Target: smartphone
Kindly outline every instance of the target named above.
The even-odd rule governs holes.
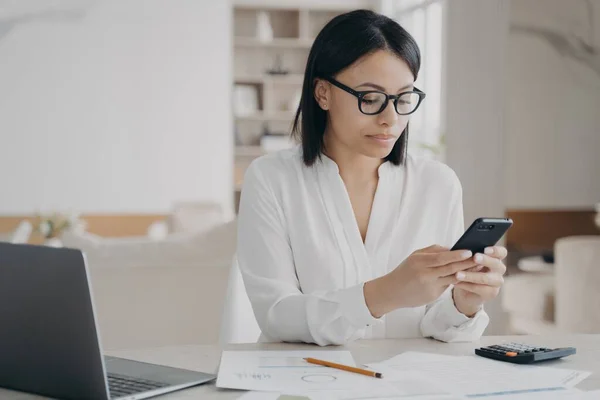
[[[486,247],[494,246],[502,237],[513,224],[512,218],[477,218],[465,232],[452,248],[451,250],[470,250],[474,253],[483,253]]]

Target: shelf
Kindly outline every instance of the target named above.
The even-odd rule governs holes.
[[[236,146],[235,149],[235,156],[238,157],[259,157],[267,153],[266,152],[261,146]]]
[[[275,38],[269,41],[265,42],[253,37],[235,37],[234,41],[234,45],[238,47],[259,47],[282,48],[291,48],[308,49],[312,46],[313,40],[311,39],[289,38]]]
[[[232,107],[235,124],[235,143],[241,144],[234,147],[234,185],[237,202],[245,172],[254,159],[297,144],[290,135],[299,99],[304,81],[304,72],[310,50],[316,37],[326,23],[341,13],[360,8],[372,8],[371,2],[364,0],[347,0],[332,2],[323,2],[315,0],[305,0],[294,3],[271,0],[233,0],[232,24],[233,28],[231,43],[233,53],[232,88],[237,101],[245,101],[244,90],[248,89],[248,101],[254,101],[254,90],[256,94],[256,105],[248,109],[251,115],[235,116],[236,107]],[[288,74],[272,75],[266,72],[278,68],[289,72]],[[271,40],[261,40],[258,36],[263,36],[261,32],[267,33]],[[270,28],[264,23],[265,12],[268,17]],[[265,131],[271,132],[272,137],[262,137]],[[253,88],[241,88],[237,85]]]
[[[246,84],[246,83],[255,84],[263,84],[268,83],[279,84],[302,85],[304,77],[302,74],[296,74],[274,75],[265,74],[263,75],[240,75],[235,77],[235,83]]]
[[[236,120],[241,121],[265,121],[288,122],[292,122],[295,116],[295,112],[288,112],[282,111],[284,112],[280,112],[262,113],[262,112],[247,116],[241,116],[235,117]]]

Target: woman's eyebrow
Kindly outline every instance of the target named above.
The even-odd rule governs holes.
[[[370,87],[375,89],[381,91],[385,92],[385,88],[381,86],[374,83],[368,82],[364,82],[356,87],[356,88],[363,87]],[[413,83],[411,83],[404,86],[397,91],[400,92],[403,90],[408,89],[413,87]]]

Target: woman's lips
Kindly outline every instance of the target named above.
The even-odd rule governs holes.
[[[377,135],[367,135],[367,137],[381,144],[389,144],[390,142],[394,142],[396,139],[396,137],[391,135],[385,135],[379,134]]]

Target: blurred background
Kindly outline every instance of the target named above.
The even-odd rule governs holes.
[[[369,8],[396,19],[418,40],[424,63],[416,85],[427,93],[427,100],[411,122],[410,152],[445,162],[455,170],[463,183],[466,225],[479,216],[509,216],[516,222],[504,240],[510,251],[506,283],[499,299],[487,307],[493,321],[485,334],[538,333],[557,331],[600,332],[600,314],[588,311],[600,307],[600,147],[600,0],[241,0],[219,1],[179,0],[0,0],[0,240],[81,248],[87,253],[102,330],[108,348],[211,342],[218,339],[220,326],[235,324],[240,311],[223,310],[223,299],[232,286],[230,265],[235,247],[235,216],[245,169],[255,157],[294,145],[289,136],[293,112],[298,104],[306,58],[316,34],[333,16],[357,8]],[[152,312],[161,318],[144,318]]]

